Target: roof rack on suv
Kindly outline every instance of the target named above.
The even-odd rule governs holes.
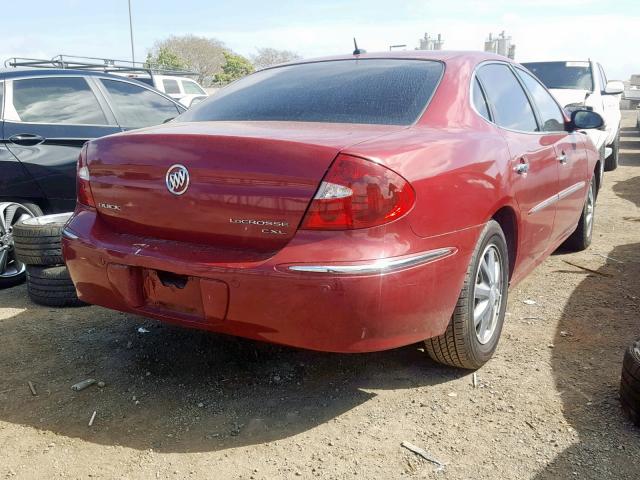
[[[7,59],[4,63],[5,67],[59,68],[63,69],[92,70],[102,71],[106,73],[146,73],[152,76],[155,74],[163,75],[182,76],[198,76],[197,72],[181,69],[177,69],[165,68],[157,65],[140,62],[92,57],[86,57],[67,55],[57,55],[48,60],[17,57]]]

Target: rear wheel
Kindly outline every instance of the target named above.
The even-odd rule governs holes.
[[[620,133],[618,132],[612,145],[612,153],[606,158],[605,162],[604,171],[612,171],[618,168],[619,160],[619,151],[620,137]]]
[[[574,251],[582,251],[589,247],[592,241],[593,227],[595,216],[596,195],[594,178],[592,178],[589,186],[589,190],[577,228],[565,242],[565,245],[570,249]]]
[[[475,248],[454,313],[444,334],[425,341],[426,349],[431,358],[441,363],[467,369],[478,369],[491,358],[497,346],[504,320],[508,291],[509,260],[505,236],[499,224],[491,219],[486,225]]]
[[[36,216],[43,213],[36,205],[28,203],[4,202],[0,204],[0,288],[7,288],[24,282],[25,278],[25,265],[15,256],[14,231],[15,225],[22,221]]]

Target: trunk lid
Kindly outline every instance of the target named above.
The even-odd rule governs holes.
[[[232,248],[274,252],[283,247],[293,236],[325,173],[340,150],[366,140],[405,128],[396,126],[271,122],[216,122],[176,123],[106,137],[91,143],[87,154],[92,192],[100,218],[117,232],[156,238]],[[176,165],[184,166],[188,172],[188,187],[184,190],[187,175]],[[168,185],[174,189],[177,194],[171,193]]]

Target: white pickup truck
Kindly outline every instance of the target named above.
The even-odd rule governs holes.
[[[586,61],[559,61],[527,62],[521,63],[539,78],[568,112],[579,109],[585,109],[592,110],[600,114],[605,120],[605,127],[601,130],[590,130],[586,132],[600,152],[603,170],[609,171],[617,169],[619,157],[619,142],[621,115],[620,108],[620,102],[624,87],[622,81],[608,80],[601,64],[591,60]]]
[[[155,74],[153,76],[145,75],[127,75],[133,77],[137,80],[146,83],[179,102],[188,108],[207,98],[208,94],[196,81],[186,77]]]

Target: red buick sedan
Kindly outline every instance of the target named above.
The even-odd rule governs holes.
[[[90,141],[78,160],[78,206],[64,233],[64,256],[81,300],[186,326],[310,349],[340,352],[379,351],[425,340],[427,352],[437,361],[464,368],[480,368],[495,351],[505,316],[508,285],[518,282],[564,241],[578,249],[586,248],[591,240],[599,168],[597,151],[580,129],[602,127],[602,119],[594,112],[576,111],[569,120],[543,85],[524,68],[500,56],[467,52],[394,52],[302,61],[262,70],[237,82],[167,124]]]

